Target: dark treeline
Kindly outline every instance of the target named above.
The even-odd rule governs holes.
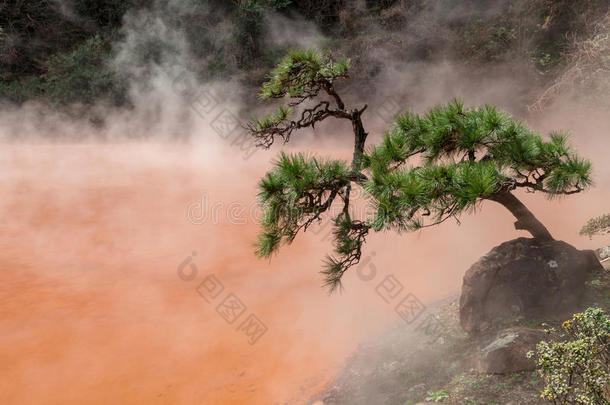
[[[125,34],[124,26],[127,18],[140,12],[150,12],[184,34],[189,44],[189,62],[203,80],[212,77],[225,77],[246,71],[253,82],[262,80],[261,72],[273,64],[286,50],[286,45],[276,45],[269,38],[269,15],[279,15],[284,18],[306,20],[315,26],[324,37],[324,45],[355,59],[355,74],[375,76],[375,62],[366,59],[366,45],[383,43],[395,55],[406,60],[418,60],[443,57],[479,65],[514,60],[524,61],[548,77],[556,72],[577,39],[589,36],[595,21],[608,12],[607,0],[545,0],[521,1],[449,0],[301,0],[191,0],[182,2],[134,0],[5,0],[0,5],[0,101],[17,104],[36,99],[58,108],[75,103],[90,105],[102,101],[117,106],[129,106],[127,91],[131,77],[111,63]],[[144,42],[138,50],[138,63],[161,63],[165,44],[161,40]],[[401,40],[392,42],[391,33]]]

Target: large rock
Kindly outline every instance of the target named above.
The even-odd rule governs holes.
[[[577,308],[584,292],[585,282],[592,270],[602,268],[593,251],[580,251],[563,241],[551,241],[543,242],[533,239],[519,238],[497,246],[471,266],[464,276],[460,305],[460,324],[465,331],[475,334],[488,330],[497,325],[508,326],[524,319],[545,319],[564,316]]]
[[[606,246],[595,250],[596,254],[602,265],[606,270],[610,270],[610,246]]]
[[[519,371],[536,369],[535,360],[527,358],[527,352],[535,349],[537,343],[544,339],[546,334],[540,330],[521,327],[516,327],[503,330],[495,335],[492,341],[480,350],[476,359],[476,366],[479,372],[491,374],[501,374]]]

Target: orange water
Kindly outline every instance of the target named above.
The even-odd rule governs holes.
[[[225,215],[231,202],[248,209],[255,200],[256,182],[263,173],[272,154],[263,154],[246,162],[234,155],[221,161],[194,146],[140,144],[118,145],[3,145],[0,150],[0,216],[3,222],[0,246],[0,404],[105,404],[109,403],[236,404],[302,403],[311,395],[324,387],[361,340],[369,337],[399,318],[375,293],[375,283],[390,272],[422,300],[440,297],[458,289],[466,267],[498,242],[516,236],[509,213],[488,203],[479,215],[464,218],[461,228],[450,222],[437,229],[401,237],[391,234],[373,235],[365,252],[379,271],[378,279],[367,283],[348,273],[345,293],[329,297],[321,287],[320,262],[329,246],[322,233],[308,233],[271,260],[257,260],[251,252],[258,227],[242,213],[234,214],[231,222],[224,216],[194,224],[186,215],[188,207],[204,198],[222,205]],[[608,193],[601,190],[552,204],[531,196],[525,198],[557,236],[583,247],[598,245],[575,234],[582,221],[607,205]],[[230,325],[214,310],[222,298],[231,291],[248,307],[242,318]],[[252,346],[236,326],[249,314],[255,314],[267,326],[267,332]],[[206,275],[214,274],[226,288],[212,304],[203,300],[195,290]],[[193,281],[184,281],[177,276],[177,266],[190,256],[199,273]]]

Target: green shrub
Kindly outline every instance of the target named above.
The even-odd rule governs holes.
[[[449,396],[447,392],[443,390],[438,390],[440,391],[427,391],[427,394],[426,401],[441,402],[445,399],[449,398]]]
[[[121,78],[108,64],[112,57],[112,51],[98,34],[85,41],[69,52],[55,55],[48,61],[48,71],[44,77],[45,82],[43,91],[50,102],[56,105],[65,105],[77,102],[85,104],[92,104],[100,98],[106,98],[116,105],[123,105],[126,101],[126,84]]]
[[[292,0],[267,0],[267,4],[274,9],[279,10],[289,7],[292,3]]]
[[[138,0],[98,0],[94,1],[88,0],[74,0],[72,4],[74,10],[78,15],[90,20],[94,24],[99,27],[106,28],[113,28],[120,27],[123,16],[130,7],[144,5],[146,1]]]
[[[565,334],[564,339],[559,341],[541,341],[537,346],[537,363],[539,375],[545,380],[546,385],[540,396],[556,404],[603,405],[610,405],[610,319],[601,308],[589,308],[583,313],[574,314],[573,319],[562,323]],[[529,352],[527,357],[533,357],[535,353]]]
[[[510,19],[506,17],[499,17],[489,20],[484,20],[480,18],[472,20],[467,24],[460,37],[459,48],[465,56],[484,61],[497,61],[505,59],[513,50],[514,44],[517,40],[517,32]]]
[[[344,0],[302,0],[293,3],[293,8],[306,17],[306,18],[311,19],[318,23],[322,29],[332,29],[339,21],[339,14],[350,4]]]
[[[590,237],[590,238],[595,235],[605,234],[610,232],[610,214],[606,214],[600,216],[589,219],[585,225],[581,229],[579,233],[581,235],[586,235]]]
[[[240,67],[247,67],[262,54],[262,40],[264,33],[264,25],[263,20],[264,4],[256,0],[235,0],[236,8],[234,20],[235,22],[235,39],[234,37],[236,52]]]
[[[33,76],[29,76],[20,80],[6,81],[0,81],[0,100],[6,101],[17,104],[21,104],[31,99],[34,99],[40,96],[43,87],[43,83],[39,77]]]
[[[74,103],[81,103],[89,106],[101,99],[105,99],[115,105],[121,106],[126,104],[127,83],[125,78],[118,74],[109,64],[113,55],[109,44],[98,34],[82,42],[70,51],[57,53],[50,58],[45,65],[47,72],[41,75],[32,75],[17,79],[0,82],[0,100],[11,103],[20,104],[28,100],[36,99],[45,101],[55,107],[64,106]]]

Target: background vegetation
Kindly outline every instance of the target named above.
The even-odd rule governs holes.
[[[584,89],[595,85],[589,78],[606,80],[610,62],[607,57],[608,35],[608,2],[603,0],[556,1],[542,0],[491,3],[481,0],[367,0],[363,1],[347,0],[192,0],[184,2],[180,9],[166,1],[126,0],[75,0],[68,2],[45,0],[7,0],[0,5],[0,102],[16,104],[35,99],[59,108],[75,103],[90,105],[102,100],[116,106],[129,107],[127,77],[112,62],[116,55],[116,45],[125,39],[124,19],[141,11],[154,10],[163,21],[182,32],[188,41],[190,63],[200,78],[235,76],[246,71],[252,85],[259,85],[265,71],[285,52],[286,45],[276,44],[270,38],[269,16],[280,15],[289,19],[304,19],[315,25],[333,50],[353,59],[353,73],[361,78],[376,76],[379,70],[379,56],[371,53],[370,49],[383,48],[400,59],[412,61],[445,58],[464,64],[476,66],[518,61],[529,65],[540,73],[540,85],[549,87],[546,97],[576,74]],[[140,62],[155,62],[155,57]]]
[[[556,404],[580,404],[585,405],[608,404],[610,395],[610,319],[601,308],[588,308],[585,312],[575,314],[572,320],[565,321],[562,325],[566,336],[550,342],[542,341],[537,346],[537,359],[538,371],[545,381],[546,385],[542,393],[542,397]],[[532,358],[535,354],[531,352],[527,355]]]

